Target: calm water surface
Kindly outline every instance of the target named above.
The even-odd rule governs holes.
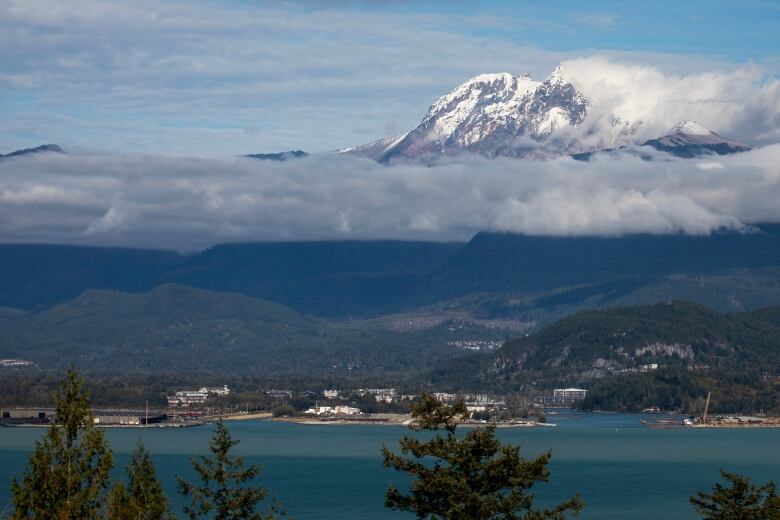
[[[525,457],[553,450],[551,483],[539,485],[538,496],[543,501],[562,499],[579,491],[587,504],[579,519],[684,519],[696,518],[687,498],[698,490],[707,489],[717,480],[719,467],[753,476],[757,481],[780,480],[780,429],[687,430],[648,430],[639,423],[640,416],[617,414],[554,415],[558,428],[504,429],[498,433],[505,440],[522,446]],[[399,437],[409,431],[405,427],[357,425],[304,425],[266,421],[239,421],[227,423],[234,437],[242,441],[238,450],[250,462],[262,465],[261,481],[284,505],[289,515],[299,520],[364,519],[369,520],[413,518],[413,516],[383,509],[383,493],[389,483],[403,484],[404,480],[382,466],[379,452],[382,442],[394,448]],[[212,427],[179,429],[107,429],[108,437],[117,457],[118,476],[139,436],[152,453],[160,476],[178,511],[182,501],[175,495],[175,474],[194,479],[188,458],[206,450]],[[43,434],[42,429],[0,428],[0,511],[8,503],[11,478],[20,475],[35,440]]]

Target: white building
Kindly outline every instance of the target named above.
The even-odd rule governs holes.
[[[168,396],[167,398],[169,405],[182,405],[201,404],[205,402],[208,396],[208,393],[200,390],[196,391],[185,390],[183,391],[177,391],[174,396]]]
[[[199,392],[221,396],[226,396],[230,394],[230,390],[226,384],[222,387],[200,387]]]
[[[339,397],[339,391],[337,390],[324,390],[323,392],[323,396],[328,399],[335,399]]]
[[[360,409],[343,405],[339,405],[334,407],[326,406],[317,406],[307,409],[303,414],[320,416],[327,415],[357,415],[361,413]]]
[[[568,401],[577,401],[585,399],[588,390],[576,388],[565,388],[563,389],[554,389],[553,397],[563,402]]]
[[[226,384],[222,387],[202,387],[197,390],[186,390],[178,391],[172,396],[167,396],[169,406],[203,404],[210,395],[223,396],[229,395],[230,390]]]
[[[328,406],[314,406],[316,407],[310,408],[303,412],[304,414],[317,415],[328,415],[333,413],[333,408]]]
[[[394,388],[365,388],[356,390],[355,393],[360,396],[370,395],[374,396],[377,402],[381,402],[392,403],[395,399],[397,395],[397,390]]]
[[[334,408],[334,413],[342,415],[357,415],[361,413],[361,409],[344,405],[339,405]]]
[[[443,403],[452,402],[456,400],[457,396],[456,394],[445,393],[441,392],[436,392],[432,394],[435,399]]]

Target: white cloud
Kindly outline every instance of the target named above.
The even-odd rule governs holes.
[[[678,73],[667,72],[661,67],[604,56],[592,56],[563,61],[564,74],[593,102],[593,108],[579,132],[588,132],[594,125],[607,124],[614,115],[634,123],[642,123],[637,130],[640,140],[657,137],[682,120],[694,120],[723,136],[753,144],[780,143],[780,80],[769,77],[756,65],[744,65],[705,71],[697,70]]]
[[[124,151],[221,155],[297,149],[320,151],[358,144],[415,126],[433,100],[469,77],[488,71],[531,72],[536,78],[548,73],[558,61],[582,58],[593,50],[550,51],[520,43],[532,27],[541,30],[546,42],[561,44],[572,31],[571,17],[529,17],[495,13],[459,14],[456,8],[429,13],[387,9],[356,9],[348,3],[245,2],[235,3],[173,0],[169,2],[93,0],[7,0],[0,3],[0,148],[5,151],[51,141],[65,146]],[[730,66],[708,57],[608,51],[606,57],[654,65],[647,75],[656,92],[673,93],[658,82],[670,77],[669,69],[683,75],[715,70],[715,87],[720,88],[723,69],[727,81],[747,79],[726,102],[745,94],[743,106],[775,108],[759,123],[746,118],[753,111],[724,110],[730,126],[715,122],[714,128],[746,132],[746,138],[772,141],[778,124],[776,90],[752,88],[761,75],[758,68],[735,75]],[[619,73],[618,69],[587,59],[580,64],[592,74],[588,84],[599,94],[596,72]],[[592,23],[610,23],[615,14],[579,13]],[[630,96],[621,98],[627,112],[634,114]],[[661,110],[659,120],[671,120],[672,114]],[[626,86],[612,77],[606,79],[621,89]],[[624,71],[644,80],[639,70]]]
[[[0,161],[0,242],[51,242],[195,249],[226,241],[395,238],[414,239],[466,239],[479,230],[487,229],[550,235],[615,235],[638,232],[703,234],[722,227],[738,229],[755,223],[780,221],[780,144],[717,159],[718,168],[701,168],[703,161],[659,157],[654,162],[627,155],[599,157],[590,163],[563,158],[547,161],[530,161],[463,156],[426,166],[408,163],[384,166],[369,160],[341,156],[323,155],[279,163],[244,159],[214,159],[143,155],[46,155]]]

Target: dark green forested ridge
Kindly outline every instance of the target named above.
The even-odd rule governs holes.
[[[489,318],[505,317],[546,323],[585,308],[655,303],[670,298],[692,300],[723,311],[749,309],[780,304],[780,225],[762,225],[744,232],[720,231],[707,236],[671,235],[631,235],[620,237],[558,237],[528,236],[505,233],[479,233],[466,244],[394,241],[333,241],[221,244],[199,252],[185,255],[170,251],[47,245],[0,244],[0,306],[34,309],[64,302],[94,288],[141,292],[169,282],[221,292],[235,292],[283,304],[303,313],[332,318],[365,317],[389,313],[408,312],[431,306],[445,306]]]
[[[512,361],[523,368],[599,368],[595,363],[601,360],[600,365],[614,364],[616,368],[628,368],[660,359],[683,359],[690,365],[724,366],[735,368],[763,365],[769,371],[780,367],[780,307],[767,308],[745,313],[720,313],[701,305],[688,302],[677,301],[646,306],[623,307],[593,311],[584,311],[558,321],[533,335],[508,342],[498,354],[498,358]]]
[[[677,301],[646,306],[625,307],[594,311],[584,311],[543,328],[535,334],[510,341],[492,356],[481,361],[481,369],[472,380],[474,385],[505,389],[528,389],[532,384],[541,389],[562,384],[583,386],[590,389],[585,407],[636,411],[653,406],[690,412],[701,407],[707,392],[713,391],[713,411],[754,413],[760,411],[780,411],[780,308],[775,307],[740,313],[720,313],[698,304]],[[437,375],[442,380],[470,377],[464,359],[450,364],[450,371]]]
[[[378,373],[420,370],[464,353],[446,343],[454,338],[499,339],[506,337],[506,332],[478,326],[461,325],[451,331],[446,323],[421,330],[392,330],[367,322],[330,322],[302,315],[285,306],[235,293],[219,293],[168,283],[144,294],[90,289],[76,299],[50,308],[7,316],[0,330],[0,357],[29,359],[44,369],[61,369],[73,364],[85,370],[146,371],[168,372],[181,371],[205,371],[267,374]]]

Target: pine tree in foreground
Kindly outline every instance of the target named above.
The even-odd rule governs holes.
[[[572,497],[552,508],[534,509],[534,496],[530,491],[535,483],[548,481],[550,473],[547,467],[551,456],[550,452],[532,460],[521,458],[519,447],[503,444],[496,438],[494,425],[470,430],[462,439],[455,435],[457,422],[468,416],[468,412],[462,402],[451,407],[423,393],[419,403],[413,406],[412,414],[414,421],[411,427],[416,430],[444,431],[425,441],[406,436],[400,440],[401,456],[383,447],[384,465],[412,476],[410,493],[405,495],[391,485],[386,494],[385,507],[415,513],[420,519],[445,520],[563,520],[570,513],[577,514],[584,505],[579,496]]]
[[[84,388],[84,382],[75,370],[69,370],[55,397],[56,421],[49,428],[44,438],[37,442],[21,482],[14,480],[12,487],[14,510],[13,518],[44,520],[50,519],[67,520],[88,520],[102,517],[105,501],[105,491],[109,484],[110,472],[113,465],[113,456],[102,432],[95,428],[88,393]]]
[[[112,488],[108,498],[108,520],[165,520],[174,518],[170,510],[169,502],[157,477],[155,469],[149,453],[140,440],[132,454],[130,463],[126,467],[128,483],[126,488],[121,482],[117,482]]]
[[[178,477],[179,493],[190,499],[190,504],[183,508],[188,517],[193,520],[203,516],[207,516],[216,520],[272,520],[282,515],[276,503],[272,504],[267,513],[263,514],[256,511],[258,505],[267,497],[267,489],[257,486],[241,486],[259,476],[259,466],[251,465],[244,470],[243,458],[231,456],[231,449],[240,442],[233,440],[223,422],[219,421],[209,445],[212,456],[200,456],[198,460],[191,461],[200,481],[198,486]]]
[[[726,486],[719,483],[714,484],[711,494],[700,492],[689,500],[704,520],[780,520],[780,498],[777,493],[776,484],[772,481],[761,486],[756,486],[750,483],[750,479],[742,476],[721,470],[721,476],[730,484]]]

